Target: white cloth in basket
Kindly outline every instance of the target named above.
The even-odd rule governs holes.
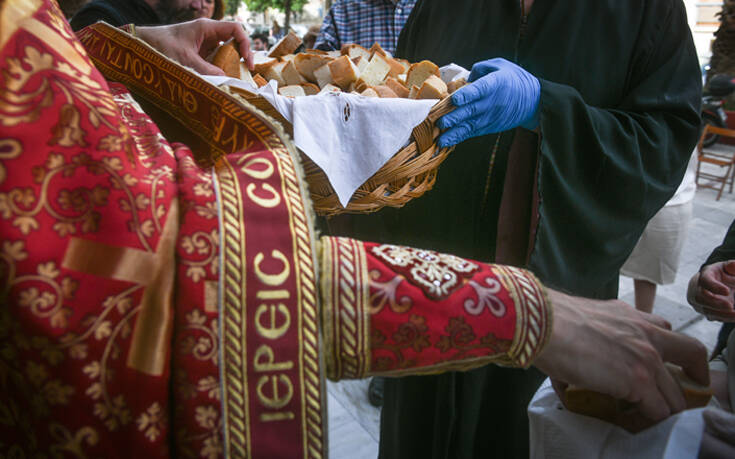
[[[393,98],[373,98],[343,93],[324,94],[317,96],[290,98],[279,95],[274,81],[261,88],[255,88],[241,80],[227,77],[203,76],[210,84],[235,86],[257,93],[266,99],[293,125],[295,145],[323,170],[335,191],[342,206],[346,206],[354,193],[363,183],[380,169],[390,158],[409,142],[413,129],[424,120],[437,100],[420,100]],[[468,75],[467,71],[454,64],[442,68],[442,75],[448,81]]]

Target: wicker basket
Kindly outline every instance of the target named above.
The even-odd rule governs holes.
[[[420,196],[433,187],[439,166],[454,147],[439,149],[436,144],[440,129],[435,127],[436,120],[454,108],[448,96],[436,104],[423,122],[414,128],[411,141],[408,145],[399,151],[379,170],[356,190],[346,208],[341,205],[325,173],[302,152],[302,162],[315,210],[319,215],[330,216],[345,213],[368,213],[377,211],[386,206],[401,207],[412,199]],[[292,126],[267,100],[253,93],[233,87],[233,92],[243,97],[249,102],[284,125],[285,129],[292,135]]]

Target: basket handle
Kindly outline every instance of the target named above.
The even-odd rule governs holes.
[[[419,152],[424,152],[432,146],[435,140],[435,129],[436,131],[435,123],[440,117],[454,110],[455,106],[451,102],[450,96],[447,96],[432,107],[427,117],[424,121],[414,128],[413,135],[415,141]]]

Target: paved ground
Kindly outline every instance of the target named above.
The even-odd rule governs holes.
[[[696,194],[690,232],[682,252],[678,274],[674,284],[658,288],[654,312],[668,319],[676,330],[699,339],[711,350],[714,344],[719,323],[710,322],[689,307],[685,297],[688,279],[697,271],[712,249],[721,243],[727,229],[735,216],[735,194],[724,193],[720,201],[715,201],[716,191],[701,188]],[[377,458],[379,432],[379,411],[368,404],[367,397],[367,381],[347,381],[338,383],[327,382],[329,419],[329,436],[330,458]],[[629,278],[621,277],[619,298],[633,304],[633,281]]]

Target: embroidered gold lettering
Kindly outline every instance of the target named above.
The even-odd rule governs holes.
[[[280,338],[287,332],[290,325],[290,312],[282,302],[277,305],[272,305],[260,304],[255,313],[255,326],[258,333],[262,336],[274,340]],[[270,313],[270,322],[266,324],[262,324],[261,317],[268,312]],[[278,312],[284,317],[281,326],[277,325],[278,321],[275,313]]]
[[[256,372],[264,372],[290,370],[293,366],[293,362],[291,361],[276,363],[273,351],[271,347],[267,345],[260,345],[255,353],[254,360],[254,367]]]
[[[274,167],[271,162],[264,158],[253,158],[244,165],[241,170],[245,173],[251,177],[256,179],[263,180],[267,179],[271,177],[274,171]],[[258,165],[265,165],[265,169],[261,170],[252,167]]]
[[[249,198],[255,203],[265,208],[273,208],[280,204],[281,199],[279,194],[276,191],[269,183],[264,183],[261,185],[261,189],[271,194],[271,197],[265,198],[259,196],[255,194],[256,185],[254,183],[250,183],[246,188],[246,192]]]
[[[287,411],[289,412],[276,412],[262,413],[260,416],[260,420],[263,422],[268,422],[288,420],[293,420],[295,417],[293,412]]]
[[[262,376],[259,380],[256,387],[256,392],[259,402],[268,408],[275,409],[280,409],[287,405],[291,400],[293,396],[293,386],[291,381],[286,375],[281,374],[277,375],[267,376]],[[271,383],[271,394],[265,394],[263,390],[269,380]],[[285,389],[285,394],[282,394],[279,389],[282,385]]]
[[[265,257],[263,253],[259,252],[254,259],[254,270],[258,279],[258,280],[271,287],[277,287],[283,284],[287,279],[290,273],[290,265],[288,260],[283,253],[278,250],[273,250],[271,253],[272,258],[279,260],[283,264],[283,268],[279,273],[271,274],[267,274],[261,269],[261,265]]]

